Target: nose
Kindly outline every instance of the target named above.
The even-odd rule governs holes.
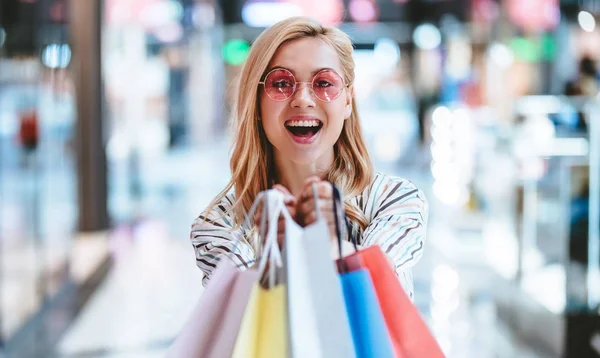
[[[311,83],[303,82],[297,82],[296,86],[296,90],[292,97],[292,101],[289,103],[292,107],[296,108],[315,107],[315,100],[311,92],[312,92]]]

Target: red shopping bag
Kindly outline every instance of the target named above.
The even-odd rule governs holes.
[[[351,272],[365,267],[370,273],[376,293],[392,342],[396,358],[441,358],[446,357],[418,311],[405,292],[400,283],[392,266],[379,246],[373,245],[344,258],[344,261]]]

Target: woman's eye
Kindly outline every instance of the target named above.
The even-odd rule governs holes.
[[[333,86],[333,84],[327,81],[323,80],[319,81],[317,83],[318,88],[319,87],[329,87]]]
[[[282,88],[291,87],[292,85],[290,81],[288,80],[278,80],[272,82],[272,87],[278,88]]]

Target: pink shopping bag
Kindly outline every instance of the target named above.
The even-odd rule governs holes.
[[[219,264],[200,299],[193,311],[191,316],[170,348],[167,357],[172,358],[214,358],[231,357],[235,343],[252,288],[259,280],[259,273],[254,270],[239,272],[232,262],[223,259]]]

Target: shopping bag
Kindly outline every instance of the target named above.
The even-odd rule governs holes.
[[[290,353],[292,357],[353,358],[355,353],[348,317],[346,311],[342,289],[334,263],[330,255],[330,235],[326,220],[322,216],[317,205],[317,221],[302,230],[295,222],[286,211],[284,215],[286,222],[286,239],[284,251],[284,260],[286,271],[286,277],[288,312],[288,329],[290,340]],[[312,194],[316,194],[314,186]]]
[[[231,262],[223,261],[216,268],[212,278],[207,285],[198,303],[195,307],[191,316],[171,346],[167,355],[168,358],[175,358],[206,357],[210,349],[210,343],[213,339],[215,330],[217,332],[219,326],[226,318],[227,307],[232,297],[231,293],[235,284],[235,279],[238,272],[237,268]]]
[[[276,191],[268,190],[266,197],[266,206],[268,207],[269,227],[265,240],[259,264],[257,269],[258,275],[268,274],[269,280],[267,287],[263,287],[258,283],[254,284],[248,305],[247,305],[232,356],[236,358],[285,358],[288,354],[288,347],[286,315],[286,304],[285,285],[280,282],[276,283],[276,271],[282,267],[283,263],[277,240],[277,233],[278,217],[282,210],[286,210],[283,201],[283,195]]]
[[[370,274],[384,319],[393,344],[396,357],[401,358],[441,358],[445,356],[443,352],[418,311],[405,292],[400,283],[392,266],[379,246],[370,246],[344,258],[345,262],[350,271],[367,269]]]
[[[231,356],[235,342],[252,288],[258,282],[259,276],[258,272],[251,270],[240,273],[230,257],[235,251],[235,246],[231,254],[220,261],[193,312],[167,353],[167,358],[219,358]],[[262,198],[260,194],[251,208],[249,216],[251,218]],[[265,231],[264,222],[260,230]],[[264,206],[264,214],[268,214]]]
[[[236,277],[234,286],[231,291],[231,295],[228,299],[229,303],[227,306],[225,314],[218,329],[216,330],[214,339],[211,344],[209,354],[205,357],[212,358],[231,357],[237,337],[248,302],[248,297],[250,297],[254,286],[259,282],[260,276],[258,272],[254,270],[249,271],[239,272]]]
[[[258,270],[252,269],[237,273],[234,286],[231,292],[231,297],[227,312],[227,319],[223,320],[215,337],[208,358],[214,358],[231,357],[232,355],[244,316],[255,288],[259,283],[261,274]],[[246,225],[251,225],[250,223],[253,218],[259,203],[265,199],[266,192],[261,192],[256,198],[246,217]],[[262,220],[259,231],[259,237],[264,237],[268,215],[269,206],[264,204]]]
[[[252,292],[236,343],[233,356],[235,358],[285,358],[287,355],[287,331],[284,317],[286,313],[285,302],[285,293],[283,285],[269,289],[265,289],[259,285],[255,285]]]
[[[356,356],[360,358],[394,358],[394,353],[393,348],[373,286],[369,273],[365,269],[356,271],[345,273],[340,276],[344,294],[347,312],[349,318],[356,351]]]
[[[346,309],[350,324],[357,358],[394,358],[394,353],[391,341],[369,273],[366,269],[350,271],[343,258],[336,261],[337,266],[340,271],[340,280],[342,285]],[[347,229],[342,235],[342,228],[349,228],[346,217],[343,211],[343,205],[339,190],[332,183],[333,195],[333,205],[337,244],[340,258],[342,254],[342,236],[351,234]],[[352,239],[353,243],[357,250],[356,240]]]

